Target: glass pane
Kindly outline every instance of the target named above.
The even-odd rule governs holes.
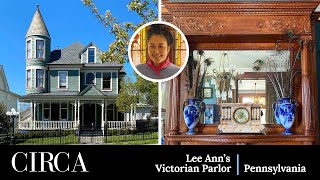
[[[103,81],[103,89],[111,89],[110,82],[111,81]]]
[[[94,61],[94,56],[89,56],[89,63],[95,62]]]
[[[44,109],[44,119],[49,119],[50,111],[50,109]]]
[[[61,119],[66,120],[67,118],[67,109],[61,109]]]
[[[31,87],[31,70],[27,70],[27,87]]]
[[[36,87],[44,87],[43,84],[43,80],[44,70],[36,70]]]
[[[94,56],[94,50],[96,49],[92,48],[90,48],[88,49],[89,53],[89,56]]]
[[[67,108],[67,103],[61,103],[61,108]]]
[[[59,84],[60,88],[65,87],[66,87],[67,83],[67,72],[59,72]]]
[[[50,108],[50,103],[44,103],[44,108]]]
[[[42,40],[36,40],[36,58],[44,58],[44,41]]]
[[[28,59],[31,58],[31,41],[27,41],[27,57]]]
[[[94,83],[95,75],[92,73],[88,73],[86,76],[86,84],[93,84]]]
[[[110,89],[111,87],[111,73],[103,73],[103,89]]]
[[[88,51],[88,62],[91,63],[95,61],[95,49],[93,48],[89,48]]]
[[[113,117],[113,110],[107,110],[107,120],[109,121],[113,121],[114,120]]]
[[[58,121],[59,119],[59,104],[52,103],[51,106],[51,120],[54,121]]]

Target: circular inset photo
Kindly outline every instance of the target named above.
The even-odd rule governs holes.
[[[161,82],[169,80],[179,75],[186,65],[188,60],[189,48],[187,40],[184,34],[175,26],[169,23],[160,21],[155,21],[146,24],[139,28],[133,35],[130,40],[128,53],[130,62],[133,68],[137,74],[150,81],[157,82]]]

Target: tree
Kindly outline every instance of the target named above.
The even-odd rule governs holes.
[[[87,6],[102,24],[105,28],[110,29],[110,33],[115,36],[115,40],[109,45],[109,49],[101,55],[102,61],[116,61],[120,63],[128,62],[128,55],[127,50],[130,39],[130,35],[142,25],[148,22],[154,21],[158,19],[157,16],[157,7],[158,3],[157,0],[152,0],[151,3],[147,0],[131,0],[128,4],[128,10],[136,12],[138,16],[141,20],[141,23],[135,24],[131,22],[122,22],[112,15],[111,11],[107,10],[105,14],[103,15],[99,13],[99,9],[95,6],[94,0],[82,0],[85,6]]]
[[[148,104],[153,106],[151,112],[153,116],[157,116],[158,108],[158,83],[151,82],[146,80],[141,77],[136,75],[137,80],[136,82],[132,82],[128,77],[123,78],[120,84],[121,89],[119,94],[116,100],[116,105],[117,107],[120,112],[129,112],[131,109],[131,104],[136,105],[138,101]]]
[[[137,76],[136,86],[138,90],[144,97],[146,104],[152,105],[153,107],[151,111],[153,116],[157,115],[158,109],[158,83],[156,83],[146,80],[139,76]]]
[[[116,104],[118,111],[123,112],[128,112],[131,108],[131,104],[136,104],[137,101],[139,97],[135,96],[134,96],[133,92],[135,88],[134,82],[131,81],[129,77],[125,77],[121,80],[120,85],[120,91],[118,97],[117,95]]]
[[[1,101],[0,106],[0,134],[7,133],[9,129],[10,121],[9,117],[6,114],[6,109],[3,103]]]
[[[109,49],[103,53],[101,57],[102,61],[115,61],[120,63],[124,63],[128,61],[128,47],[130,39],[130,35],[141,26],[145,23],[158,20],[157,12],[158,0],[131,0],[128,4],[128,10],[134,12],[138,15],[137,17],[141,19],[141,23],[134,24],[131,22],[122,22],[112,15],[111,11],[107,10],[104,15],[99,13],[99,9],[95,6],[94,0],[82,0],[85,6],[89,8],[92,12],[102,24],[104,27],[110,30],[110,33],[114,35],[115,39],[109,46]],[[120,91],[116,101],[116,105],[119,112],[128,112],[131,108],[131,104],[136,104],[138,100],[144,99],[146,104],[153,105],[152,111],[154,116],[158,110],[158,83],[150,82],[136,75],[138,81],[133,82],[127,77],[123,78],[120,84]],[[133,93],[136,91],[139,93],[137,94]]]

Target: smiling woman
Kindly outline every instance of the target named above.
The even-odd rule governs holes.
[[[172,27],[168,25],[161,23],[152,23],[148,26],[146,26],[139,31],[137,31],[131,40],[130,44],[131,50],[129,51],[132,55],[129,55],[131,64],[135,67],[137,73],[143,77],[148,80],[156,81],[167,80],[172,78],[176,76],[182,69],[186,63],[186,59],[185,61],[187,50],[184,35],[180,33]]]

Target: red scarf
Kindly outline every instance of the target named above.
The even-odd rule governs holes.
[[[154,66],[152,61],[150,60],[147,61],[147,65],[152,68],[159,77],[160,77],[160,72],[163,68],[164,69],[171,65],[170,59],[168,56],[167,59],[163,62],[158,65],[159,66]]]

